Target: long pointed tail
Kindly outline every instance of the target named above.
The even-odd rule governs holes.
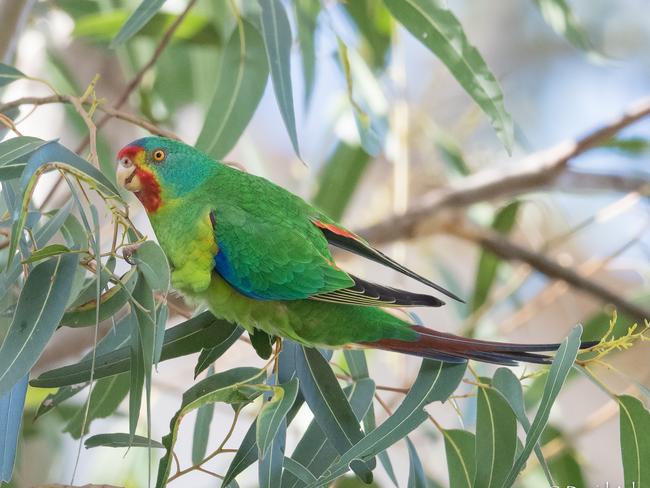
[[[519,362],[524,362],[542,364],[549,364],[552,360],[552,356],[538,353],[558,350],[560,344],[556,343],[544,344],[525,344],[494,342],[461,337],[456,335],[439,332],[425,327],[413,325],[411,329],[418,333],[417,340],[411,341],[392,339],[384,339],[364,345],[380,349],[449,362],[462,362],[469,359],[490,363],[505,365],[515,365]],[[585,349],[593,346],[599,342],[582,342],[581,349]]]

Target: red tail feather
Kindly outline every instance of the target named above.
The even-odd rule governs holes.
[[[506,343],[477,340],[440,332],[420,326],[411,326],[411,329],[417,332],[419,337],[414,341],[409,341],[393,339],[384,339],[364,345],[376,348],[433,359],[450,362],[462,362],[469,359],[485,362],[506,365],[515,365],[519,362],[546,364],[551,363],[552,357],[536,352],[545,351],[556,351],[561,344],[528,344]],[[596,343],[581,343],[581,348],[588,348]]]

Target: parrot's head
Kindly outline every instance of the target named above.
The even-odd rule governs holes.
[[[152,136],[139,139],[132,142],[121,149],[117,156],[117,181],[121,186],[135,194],[149,213],[155,212],[164,204],[165,200],[181,197],[194,189],[211,173],[215,170],[218,164],[207,156],[193,148],[181,142],[161,137]]]

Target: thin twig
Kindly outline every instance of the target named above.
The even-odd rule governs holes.
[[[650,310],[629,301],[619,294],[585,277],[571,268],[563,266],[540,253],[524,248],[492,230],[485,229],[466,223],[465,225],[449,227],[448,231],[453,235],[477,244],[501,258],[507,260],[516,260],[526,263],[549,277],[564,281],[574,288],[585,292],[617,307],[617,309],[629,315],[636,320],[642,321],[650,317]]]

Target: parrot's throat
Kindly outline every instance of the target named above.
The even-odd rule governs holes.
[[[135,193],[136,196],[143,205],[148,213],[154,213],[159,209],[163,202],[161,194],[161,187],[155,175],[151,172],[138,168],[136,173],[141,183],[142,189]]]

